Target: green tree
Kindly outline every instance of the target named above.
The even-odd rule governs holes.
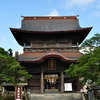
[[[100,34],[98,33],[94,34],[94,36],[92,38],[88,39],[87,39],[81,44],[80,49],[81,51],[81,49],[86,53],[92,53],[90,52],[96,48],[96,47],[100,46]]]
[[[7,55],[7,52],[3,49],[5,48],[0,47],[0,54]]]
[[[0,48],[0,54],[2,54],[8,56],[12,56],[13,54],[11,47],[10,49],[7,50],[9,51],[5,51],[5,49],[1,47]]]
[[[19,83],[25,82],[25,80],[21,80],[22,76],[24,79],[28,79],[31,78],[31,74],[30,76],[23,66],[19,65],[21,64],[17,62],[13,56],[12,58],[12,49],[10,49],[7,51],[6,51],[2,48],[0,48],[0,84],[2,84],[4,82],[12,83],[14,87],[18,86],[18,82]],[[2,100],[1,91],[3,90],[0,90],[0,100]]]
[[[9,57],[4,56],[2,57],[1,55],[2,59],[0,59],[1,73],[2,74],[0,74],[2,78],[1,82],[9,82],[14,84],[12,85],[18,85],[16,84],[22,82],[21,79],[22,77],[26,78],[26,79],[31,77],[32,76],[28,74],[28,73],[23,66],[20,65],[14,58],[9,56]]]
[[[92,47],[90,48],[95,47],[96,47],[100,46],[100,34],[99,33],[95,33],[97,34],[93,34],[95,35],[91,38],[84,41],[81,45],[81,47]]]
[[[95,82],[98,84],[100,84],[100,34],[95,34],[94,37],[93,37],[88,40],[87,40],[84,42],[83,43],[81,46],[81,50],[83,47],[83,50],[84,48],[86,53],[82,54],[84,55],[80,57],[77,62],[70,65],[69,69],[65,70],[66,75],[70,75],[69,76],[74,78],[76,77],[83,78],[82,82],[85,83],[88,79],[92,80],[92,83]]]
[[[7,56],[4,54],[0,54],[0,84],[3,82],[9,82],[14,84],[12,85],[18,85],[16,84],[22,81],[20,79],[23,77],[27,78],[26,79],[31,77],[32,76],[28,74],[28,73],[23,66],[20,65],[14,58],[15,57],[9,56],[11,55]]]
[[[13,54],[11,47],[9,50],[8,48],[8,55],[10,56],[14,55]]]

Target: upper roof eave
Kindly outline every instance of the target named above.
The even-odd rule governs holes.
[[[93,27],[88,27],[86,28],[82,28],[77,30],[73,30],[61,31],[30,31],[19,29],[14,28],[10,28],[11,31],[15,38],[18,43],[22,46],[24,45],[22,40],[23,34],[28,34],[26,35],[33,34],[58,34],[63,33],[64,35],[67,34],[65,35],[69,34],[71,35],[74,34],[74,35],[78,33],[78,35],[82,36],[80,40],[80,44],[88,34],[92,28]],[[70,34],[71,32],[73,34]],[[22,33],[22,34],[21,35],[21,33]]]
[[[13,32],[18,32],[31,33],[47,33],[45,34],[50,33],[55,33],[66,32],[70,33],[68,32],[76,32],[88,30],[89,31],[94,27],[88,27],[86,28],[82,28],[75,30],[67,30],[55,31],[32,31],[24,30],[15,28],[11,28],[9,29]]]

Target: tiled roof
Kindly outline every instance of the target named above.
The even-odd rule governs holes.
[[[76,62],[80,56],[83,56],[77,51],[78,52],[74,51],[73,52],[69,51],[71,52],[58,52],[60,53],[56,52],[47,52],[49,53],[43,52],[25,52],[21,55],[19,56],[18,61],[21,62],[40,62],[46,58],[50,57],[54,57],[59,58],[66,62]]]
[[[39,16],[41,17],[34,16],[26,17],[28,16],[23,16],[24,19],[22,21],[21,28],[18,29],[14,28],[10,28],[11,31],[18,43],[22,46],[24,46],[24,42],[29,39],[31,35],[32,36],[35,38],[39,36],[40,36],[40,37],[44,35],[46,37],[47,37],[49,33],[50,36],[55,35],[57,35],[57,37],[60,36],[64,36],[69,37],[73,36],[73,37],[77,36],[77,39],[75,39],[74,43],[80,42],[78,43],[80,44],[88,34],[92,28],[92,27],[81,28],[79,24],[79,19],[78,21],[77,16],[59,16],[55,17],[55,16],[53,17],[49,16],[43,17]]]
[[[77,16],[54,16],[50,17],[52,16],[42,17],[38,17],[32,16],[34,17],[24,17],[24,19],[22,21],[21,30],[34,31],[62,31],[75,30],[80,29],[80,27],[78,21]]]

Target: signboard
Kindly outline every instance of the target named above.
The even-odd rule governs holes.
[[[45,74],[45,77],[52,78],[57,78],[58,76],[58,74]]]
[[[21,100],[21,98],[22,88],[20,87],[16,87],[16,100]]]
[[[72,83],[64,83],[65,91],[72,91]]]

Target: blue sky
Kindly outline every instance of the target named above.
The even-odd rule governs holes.
[[[96,33],[100,33],[100,0],[0,0],[0,47],[6,48],[4,49],[7,50],[10,48],[12,48],[14,52],[15,51],[21,50],[22,48],[16,41],[9,29],[9,27],[14,28],[20,28],[21,26],[21,20],[22,20],[21,16],[50,16],[68,16],[79,15],[79,22],[81,27],[93,27],[92,31],[90,32],[87,38],[87,39],[91,37]]]

